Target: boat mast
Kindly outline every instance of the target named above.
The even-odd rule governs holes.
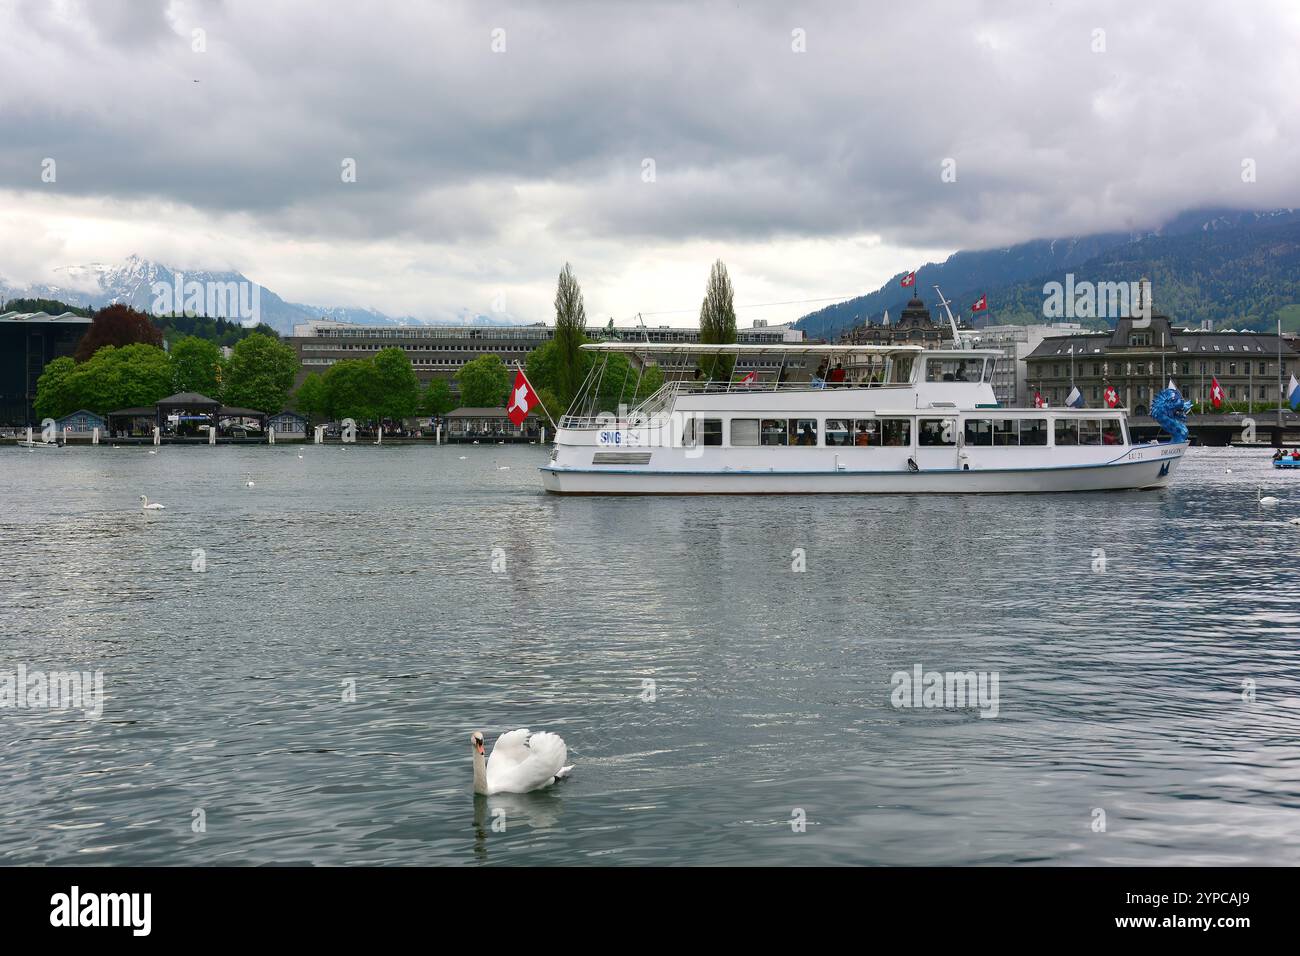
[[[934,286],[939,298],[940,305],[944,308],[952,330],[954,348],[963,348],[963,343],[960,337],[957,324],[949,306],[950,302],[945,298],[937,285]]]

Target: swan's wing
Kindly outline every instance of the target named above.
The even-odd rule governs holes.
[[[487,765],[488,772],[492,774],[494,767],[498,772],[522,763],[529,758],[530,752],[527,743],[529,733],[528,729],[519,729],[500,735],[494,744]]]
[[[561,771],[567,758],[567,747],[562,738],[555,734],[547,732],[539,732],[531,736],[528,742],[528,748],[532,754],[532,760],[536,762],[538,776],[554,779]]]
[[[547,787],[554,782],[567,756],[567,748],[560,736],[550,733],[540,732],[531,736],[524,747],[525,759],[518,763],[497,762],[488,766],[489,790],[495,793],[509,792],[522,793]],[[514,745],[512,740],[506,752]],[[492,751],[494,757],[499,746]]]

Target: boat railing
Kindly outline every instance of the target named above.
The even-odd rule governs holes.
[[[667,382],[622,417],[617,417],[610,413],[595,415],[580,415],[566,414],[560,419],[559,426],[568,429],[596,429],[630,421],[651,423],[672,409],[678,397],[688,395],[740,394],[745,395],[778,393],[783,394],[829,391],[900,388],[909,388],[911,383],[902,383],[872,381],[835,383],[818,380],[753,383],[679,380]]]

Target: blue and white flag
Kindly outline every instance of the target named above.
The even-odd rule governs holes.
[[[1298,382],[1294,374],[1291,374],[1287,391],[1288,401],[1292,410],[1296,410],[1300,405],[1300,382]]]
[[[1080,408],[1084,407],[1084,399],[1082,394],[1076,385],[1071,391],[1066,400],[1066,404],[1071,407]]]

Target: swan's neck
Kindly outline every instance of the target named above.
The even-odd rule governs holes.
[[[488,791],[485,756],[475,748],[474,751],[474,792],[477,794],[487,795]]]

